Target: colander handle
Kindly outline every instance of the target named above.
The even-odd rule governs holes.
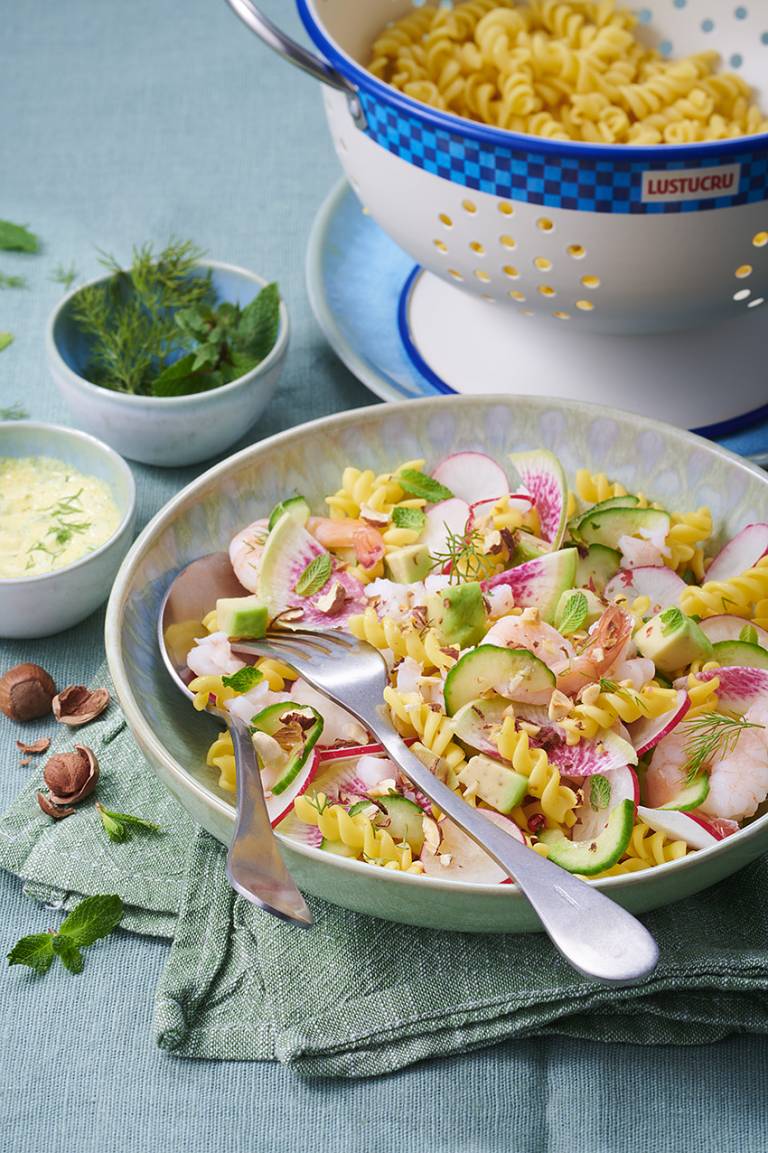
[[[239,18],[270,48],[292,64],[332,88],[345,94],[355,123],[360,127],[364,127],[364,115],[355,86],[340,73],[319,57],[310,52],[283,32],[249,0],[226,0],[230,7]]]

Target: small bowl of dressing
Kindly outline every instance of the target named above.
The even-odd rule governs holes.
[[[130,468],[118,454],[96,438],[74,429],[32,421],[0,422],[0,637],[14,639],[43,637],[58,633],[82,621],[107,600],[114,578],[132,542],[135,513],[135,486]]]

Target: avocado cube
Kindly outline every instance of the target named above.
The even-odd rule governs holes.
[[[528,778],[505,765],[483,754],[478,754],[470,759],[458,775],[459,782],[466,787],[474,784],[476,788],[476,795],[499,812],[505,814],[521,803],[528,790]]]
[[[710,659],[713,655],[713,644],[695,621],[685,615],[679,608],[671,607],[651,619],[636,632],[634,638],[638,649],[642,655],[654,661],[657,668],[663,672],[673,672],[682,669],[693,661]]]
[[[430,594],[427,599],[427,612],[428,620],[446,644],[465,648],[478,644],[487,630],[487,618],[481,585],[477,582],[468,582],[449,586],[438,592]]]
[[[268,622],[268,607],[254,595],[237,598],[219,598],[216,603],[216,615],[218,628],[230,637],[257,639],[263,637],[266,633]]]
[[[417,543],[391,552],[385,557],[385,567],[388,578],[399,583],[408,584],[423,580],[433,569],[434,561],[426,547]]]

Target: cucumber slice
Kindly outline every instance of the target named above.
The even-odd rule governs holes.
[[[757,644],[741,641],[720,641],[713,645],[714,659],[723,667],[735,666],[768,669],[768,650]]]
[[[540,660],[527,650],[503,648],[491,645],[481,645],[462,656],[448,673],[445,681],[444,694],[447,713],[452,716],[464,705],[493,690],[507,694],[510,699],[530,700],[532,695],[551,694],[556,682],[554,673]]]
[[[497,755],[497,749],[492,736],[501,728],[506,710],[510,707],[510,701],[498,696],[473,699],[458,709],[453,718],[455,736],[467,748],[474,751]]]
[[[297,725],[296,739],[291,748],[287,762],[270,788],[273,795],[281,794],[291,784],[302,768],[322,732],[324,723],[323,718],[314,708],[291,701],[287,701],[268,706],[252,718],[251,731],[261,731],[273,737],[290,722],[286,719],[297,714],[310,723],[305,727]]]
[[[658,807],[665,810],[686,811],[698,808],[705,800],[709,792],[709,779],[707,773],[699,773],[690,783],[685,786],[674,799]]]
[[[310,507],[304,496],[296,495],[278,503],[272,511],[268,521],[268,532],[271,532],[284,513],[288,512],[299,525],[305,526],[310,516]]]
[[[465,787],[475,785],[476,795],[498,812],[504,814],[509,813],[522,802],[528,791],[528,778],[499,761],[480,753],[469,760],[457,777]]]
[[[420,854],[424,843],[423,820],[425,814],[421,807],[409,799],[398,794],[390,794],[385,796],[377,798],[378,803],[385,812],[390,821],[387,830],[395,842],[405,841],[410,845],[414,858]]]
[[[604,592],[606,584],[619,570],[621,562],[621,554],[616,550],[601,544],[592,544],[588,548],[585,556],[579,556],[576,569],[576,585],[581,588],[592,587],[600,596]]]
[[[655,538],[662,541],[669,531],[670,523],[669,515],[664,511],[650,508],[616,507],[600,510],[596,507],[584,515],[579,522],[578,529],[579,538],[588,545],[600,544],[613,549],[619,548],[620,537],[641,535],[647,539]]]
[[[549,859],[569,872],[587,876],[595,875],[609,868],[619,860],[628,847],[634,822],[635,806],[632,800],[626,799],[612,809],[605,827],[596,838],[583,841],[571,841],[558,829],[544,829],[538,838],[549,847]]]
[[[623,508],[636,507],[639,502],[637,497],[627,493],[625,496],[609,498],[592,506],[587,510],[579,514],[572,518],[568,525],[569,530],[574,536],[578,536],[578,527],[591,513],[600,512],[613,508]]]

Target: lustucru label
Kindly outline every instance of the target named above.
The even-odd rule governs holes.
[[[685,170],[650,171],[643,173],[642,200],[646,203],[712,199],[735,195],[739,190],[741,171],[741,164],[736,164],[723,167]]]

